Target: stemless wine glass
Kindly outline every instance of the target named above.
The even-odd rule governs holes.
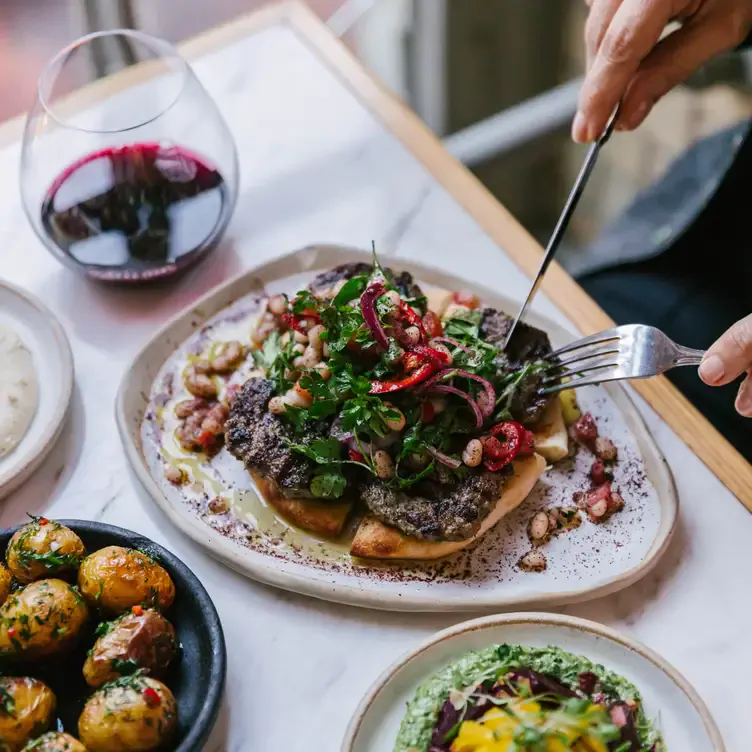
[[[185,61],[169,43],[134,30],[115,30],[86,35],[58,53],[45,67],[39,80],[37,101],[28,116],[24,133],[20,177],[23,205],[34,230],[54,256],[68,266],[98,280],[133,282],[165,277],[181,271],[205,257],[218,242],[229,221],[237,199],[238,181],[237,156],[233,139],[216,106]],[[116,73],[96,79],[91,64],[107,45],[122,52],[129,65]]]

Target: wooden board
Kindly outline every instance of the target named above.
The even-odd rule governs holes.
[[[305,42],[373,114],[403,143],[434,177],[528,276],[533,278],[543,257],[540,245],[469,171],[447,152],[439,140],[411,110],[371,76],[341,41],[337,39],[307,6],[295,0],[269,6],[206,32],[182,44],[179,49],[189,59],[194,59],[274,24],[289,23]],[[715,429],[666,378],[632,382],[633,386],[674,431],[743,504],[752,512],[752,467],[730,443]],[[586,335],[615,326],[613,321],[558,264],[554,263],[548,270],[542,289],[552,302]],[[149,74],[148,66],[138,65],[86,86],[71,94],[66,106],[81,107],[145,79]],[[22,136],[24,117],[19,117],[0,125],[0,146],[15,141]]]

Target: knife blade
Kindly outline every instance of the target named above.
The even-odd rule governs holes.
[[[544,256],[529,292],[506,337],[503,350],[506,350],[517,326],[524,317],[541,284],[545,273],[554,258],[595,165],[600,151],[612,134],[619,114],[618,106],[608,122],[601,137],[590,146],[582,166],[572,188],[546,248]]]

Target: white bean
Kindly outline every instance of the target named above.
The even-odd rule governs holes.
[[[544,543],[548,536],[550,527],[550,522],[549,515],[545,512],[542,511],[535,514],[530,522],[528,529],[529,536],[533,543]]]
[[[301,344],[308,344],[310,338],[305,334],[296,330],[295,329],[294,336],[295,342]]]
[[[409,340],[411,345],[417,345],[420,341],[420,329],[416,326],[410,326],[405,329],[404,333]]]
[[[469,467],[477,467],[481,462],[483,454],[483,446],[479,439],[471,439],[467,444],[462,454],[462,459],[465,465]]]
[[[167,465],[165,468],[165,478],[171,483],[175,485],[180,485],[184,483],[185,477],[183,471],[179,468],[172,465]]]
[[[305,351],[307,347],[303,344],[301,343],[297,343],[293,346],[292,350],[294,353],[302,355]]]
[[[601,499],[598,501],[589,508],[589,512],[592,517],[598,518],[602,517],[607,513],[608,509],[608,499]]]
[[[280,396],[274,396],[269,402],[269,411],[273,414],[277,415],[281,414],[285,412],[286,406],[284,398]]]
[[[395,290],[390,290],[384,294],[383,297],[392,307],[398,307],[400,303],[401,298],[399,293]]]
[[[309,344],[305,349],[303,356],[303,368],[313,368],[319,361],[320,356],[318,351],[313,344]]]
[[[545,556],[540,550],[531,550],[520,559],[518,563],[520,568],[524,571],[531,572],[540,572],[545,570],[547,566],[547,561]]]
[[[378,478],[384,480],[388,480],[394,477],[395,473],[395,465],[390,455],[384,450],[377,450],[373,455],[374,468]]]
[[[286,312],[287,308],[287,301],[284,295],[275,295],[269,298],[267,305],[269,312],[276,316],[280,316]]]
[[[323,325],[319,324],[310,329],[308,333],[309,343],[317,349],[317,351],[321,351],[323,347],[324,342],[320,339],[320,335],[327,329]]]
[[[439,414],[443,412],[446,408],[446,400],[442,397],[431,397],[429,400],[433,407],[435,414]]]
[[[325,341],[323,344],[322,351],[322,355],[325,359],[329,357],[329,349],[328,345]]]
[[[286,405],[302,408],[307,408],[311,406],[312,402],[311,396],[304,390],[298,388],[297,382],[296,385],[284,395],[284,401]]]
[[[393,417],[388,419],[384,418],[384,422],[390,430],[400,432],[404,429],[406,421],[404,414],[397,408],[390,403],[384,403],[389,407],[390,411],[397,414],[397,417]]]
[[[444,344],[440,343],[436,343],[431,346],[436,350],[442,353],[446,356],[446,365],[451,366],[453,362],[453,357],[451,352]]]
[[[304,355],[300,355],[293,360],[293,364],[297,369],[301,369],[305,367],[304,364]]]
[[[313,367],[319,374],[323,380],[327,381],[331,377],[332,373],[328,366],[324,362],[319,362]]]

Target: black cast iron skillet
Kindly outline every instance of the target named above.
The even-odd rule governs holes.
[[[201,752],[217,719],[224,690],[226,670],[226,650],[222,628],[215,606],[200,581],[180,559],[155,542],[132,531],[99,522],[61,519],[57,521],[75,531],[83,542],[88,553],[112,545],[141,549],[152,556],[167,570],[175,584],[176,592],[174,604],[164,613],[175,628],[181,648],[180,655],[163,679],[175,696],[178,707],[178,729],[169,752]],[[87,652],[96,639],[93,633],[99,619],[94,614],[75,652],[56,659],[47,659],[24,665],[0,663],[0,673],[8,675],[30,675],[47,683],[57,697],[58,730],[64,730],[77,737],[77,720],[86,701],[93,691],[84,681],[82,671]],[[0,556],[3,560],[7,544],[18,527],[0,531]]]

